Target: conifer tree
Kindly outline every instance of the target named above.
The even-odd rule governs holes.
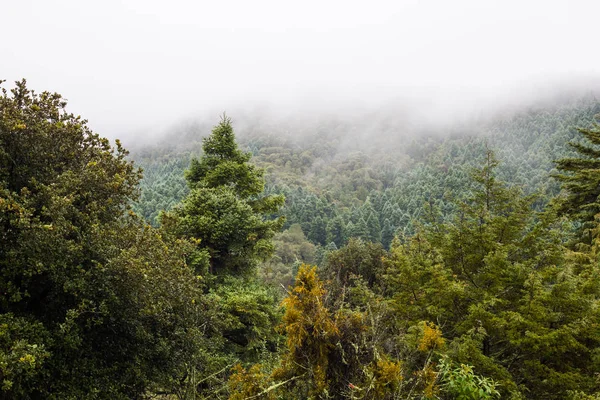
[[[353,224],[351,220],[346,227],[346,231],[348,239],[353,238],[358,238],[362,239],[369,240],[369,230],[366,221],[361,217]]]
[[[384,281],[398,313],[398,321],[433,321],[452,328],[447,330],[452,355],[457,361],[474,365],[480,372],[501,382],[504,396],[525,394],[532,399],[564,399],[567,391],[576,389],[592,392],[598,389],[592,373],[597,364],[595,348],[600,344],[596,323],[592,329],[587,323],[598,318],[598,275],[585,266],[573,262],[586,257],[566,251],[561,242],[562,227],[551,208],[538,214],[532,208],[534,197],[523,195],[518,188],[507,186],[495,178],[496,159],[488,152],[484,165],[473,174],[475,185],[471,198],[459,204],[461,212],[450,222],[427,227],[405,244],[393,243]]]
[[[373,211],[368,217],[366,222],[369,233],[367,238],[374,243],[381,242],[382,236],[381,227],[379,221],[376,216]]]
[[[343,220],[340,216],[336,216],[328,222],[326,226],[326,239],[327,243],[335,243],[338,248],[344,244],[345,240],[345,226]]]
[[[195,244],[195,250],[188,254],[188,260],[199,276],[207,297],[214,300],[217,305],[210,311],[221,320],[211,328],[217,333],[212,336],[214,343],[209,349],[214,355],[209,365],[199,363],[192,365],[192,371],[207,380],[210,376],[212,387],[206,380],[204,385],[193,389],[201,396],[206,396],[223,382],[221,374],[227,373],[227,365],[237,360],[248,362],[263,354],[265,350],[276,351],[278,336],[274,329],[278,319],[278,301],[272,290],[257,280],[256,266],[271,256],[274,251],[273,237],[283,225],[285,218],[273,216],[285,202],[283,196],[263,195],[264,184],[263,171],[249,163],[251,155],[238,149],[230,119],[224,115],[219,124],[215,126],[210,136],[203,139],[203,156],[199,159],[193,159],[185,175],[190,191],[182,203],[171,211],[162,215],[161,221],[166,231],[175,236],[188,239]]]
[[[326,244],[326,224],[321,216],[317,216],[313,221],[311,225],[311,229],[308,235],[310,240],[317,244],[324,245]]]
[[[383,227],[381,233],[381,242],[384,247],[384,248],[389,249],[391,243],[394,237],[395,232],[393,227],[390,222],[389,218],[386,218],[384,222]]]
[[[283,226],[284,217],[270,218],[283,204],[284,200],[283,196],[260,196],[264,189],[263,171],[248,163],[252,155],[238,149],[230,119],[224,115],[218,125],[214,127],[212,134],[203,140],[203,156],[199,159],[193,159],[186,175],[190,193],[174,211],[164,215],[162,220],[164,225],[177,234],[199,241],[198,249],[192,260],[200,272],[208,268],[215,275],[223,272],[236,274],[250,271],[260,261],[269,257],[275,251],[271,240],[277,231]]]
[[[584,142],[572,142],[568,144],[577,152],[579,156],[560,159],[556,163],[561,174],[554,175],[562,182],[562,187],[566,190],[567,196],[561,203],[561,212],[570,216],[582,223],[581,238],[587,244],[591,243],[591,229],[594,225],[595,218],[600,212],[600,125],[596,121],[591,128],[578,128],[578,132],[583,136]]]

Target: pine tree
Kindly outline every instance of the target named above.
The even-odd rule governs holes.
[[[324,245],[326,244],[326,224],[321,216],[317,216],[312,222],[311,226],[311,230],[309,232],[308,236],[311,241],[317,244]]]
[[[326,228],[326,243],[335,243],[338,248],[344,244],[345,240],[345,226],[343,220],[340,216],[336,216],[327,223]]]
[[[283,204],[284,200],[283,196],[260,196],[264,189],[263,171],[250,164],[251,154],[240,151],[237,145],[230,118],[224,116],[219,124],[214,127],[211,135],[203,140],[203,156],[199,159],[193,159],[185,176],[191,191],[178,208],[163,216],[162,221],[167,228],[177,234],[199,241],[198,250],[192,260],[198,270],[203,272],[208,266],[211,273],[218,274],[224,272],[236,274],[251,271],[258,261],[267,259],[273,252],[274,248],[271,240],[277,231],[283,226],[284,217],[270,218]]]
[[[395,232],[394,228],[391,224],[389,218],[386,218],[384,222],[383,227],[381,233],[381,242],[384,247],[384,248],[389,249],[390,245],[391,244],[394,237]]]
[[[369,231],[368,238],[370,241],[376,243],[381,242],[382,236],[381,228],[378,220],[374,212],[368,216],[366,223]]]
[[[574,218],[582,223],[581,238],[587,244],[591,244],[591,235],[590,231],[594,226],[595,218],[600,212],[600,125],[596,121],[591,128],[581,128],[577,129],[584,139],[584,143],[576,142],[568,143],[580,156],[560,159],[556,163],[558,168],[562,173],[555,176],[562,184],[567,193],[566,197],[561,203],[561,212]]]
[[[264,187],[263,171],[250,164],[250,154],[239,151],[229,117],[223,117],[219,124],[213,128],[212,134],[203,140],[203,157],[192,160],[189,170],[185,174],[190,192],[180,205],[162,216],[162,225],[171,235],[188,239],[196,245],[195,250],[188,254],[188,261],[200,277],[206,296],[215,302],[212,312],[220,321],[212,326],[214,344],[207,349],[213,352],[210,364],[201,362],[191,365],[195,375],[212,377],[214,385],[223,384],[220,374],[227,373],[226,366],[236,360],[243,362],[255,361],[265,350],[276,351],[278,337],[274,329],[278,319],[278,301],[272,290],[257,280],[256,266],[270,257],[274,251],[273,237],[283,225],[285,218],[273,216],[285,202],[283,196],[262,195]],[[201,398],[216,388],[207,383],[193,388]]]
[[[359,238],[369,240],[369,230],[366,222],[363,218],[359,218],[355,224],[350,221],[346,227],[346,231],[348,238]]]
[[[533,208],[534,196],[523,196],[518,187],[509,187],[495,178],[496,160],[489,151],[483,166],[472,175],[475,182],[472,196],[460,205],[460,212],[452,222],[427,227],[405,244],[394,242],[384,280],[398,314],[398,321],[433,321],[452,328],[446,331],[452,349],[451,356],[460,362],[474,365],[479,371],[501,382],[504,396],[528,390],[528,399],[563,399],[569,390],[597,391],[590,365],[596,365],[595,349],[600,343],[597,327],[590,330],[586,322],[598,319],[597,305],[599,296],[598,274],[591,272],[590,267],[575,260],[587,259],[581,254],[573,254],[562,246],[562,228],[552,208],[537,214]]]

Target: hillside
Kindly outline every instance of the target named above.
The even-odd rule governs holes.
[[[240,145],[252,153],[252,162],[266,171],[266,193],[284,193],[287,202],[281,213],[287,217],[286,228],[297,222],[312,243],[324,246],[333,241],[339,248],[351,235],[382,243],[387,247],[395,233],[410,234],[414,232],[414,223],[424,211],[424,204],[437,209],[443,217],[454,213],[452,199],[460,199],[467,193],[471,172],[482,160],[487,149],[493,150],[499,161],[498,178],[511,184],[521,186],[526,193],[537,193],[540,197],[535,203],[540,207],[559,192],[558,182],[549,178],[554,169],[554,160],[572,154],[565,144],[577,136],[574,127],[588,127],[600,109],[600,103],[592,97],[555,105],[534,107],[472,123],[421,131],[411,126],[407,127],[387,116],[373,115],[373,120],[354,118],[349,122],[339,118],[309,120],[305,126],[279,121],[278,125],[245,116],[237,130]],[[191,158],[201,154],[201,141],[210,131],[210,124],[191,123],[170,133],[158,144],[134,150],[131,157],[145,172],[141,184],[142,196],[133,209],[154,225],[161,210],[168,210],[185,196],[187,189],[183,176]],[[331,232],[339,224],[344,233],[335,235]]]

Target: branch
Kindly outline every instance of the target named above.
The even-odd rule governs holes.
[[[288,295],[292,295],[292,294],[284,285],[280,283],[280,285],[283,289]]]
[[[222,369],[208,376],[197,382],[193,383],[196,386],[213,377],[223,372],[227,369],[236,364],[234,363],[226,366]],[[238,362],[238,360],[235,361]]]
[[[244,400],[249,400],[257,398],[264,395],[273,390],[279,387],[292,381],[300,378],[306,375],[306,372],[305,374],[293,377],[287,380],[273,385],[261,392],[257,394],[250,397],[245,398]]]

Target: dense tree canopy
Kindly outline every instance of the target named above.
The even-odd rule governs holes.
[[[443,137],[427,135],[384,152],[378,140],[352,147],[344,138],[344,122],[321,122],[311,140],[252,132],[241,141],[251,152],[241,150],[227,116],[199,143],[198,131],[191,128],[182,153],[171,147],[147,149],[135,155],[147,169],[141,198],[136,197],[141,176],[118,141],[114,146],[87,128],[86,121],[65,111],[66,104],[58,94],[30,92],[24,81],[0,96],[0,398],[180,399],[215,398],[246,399],[548,399],[597,400],[600,395],[600,225],[598,219],[598,124],[575,133],[571,126],[588,126],[599,105],[589,100],[542,111],[536,110],[478,125],[488,135],[481,138],[468,129]],[[548,177],[555,172],[552,160],[560,158],[558,175],[563,187]],[[136,216],[132,209],[140,211],[155,227]]]
[[[84,120],[66,112],[64,100],[57,94],[31,92],[23,80],[10,92],[3,90],[0,104],[0,299],[0,398],[134,398],[144,393],[151,384],[167,383],[194,353],[196,334],[182,331],[191,327],[190,320],[197,320],[197,308],[191,304],[198,295],[191,274],[183,259],[190,248],[182,241],[170,242],[128,212],[129,204],[135,197],[140,174],[126,158],[127,153],[117,141],[116,149],[88,129]],[[174,353],[180,353],[180,360],[173,358]]]
[[[488,152],[488,161],[475,175],[476,184],[472,197],[460,206],[462,211],[453,222],[429,227],[405,244],[397,242],[393,245],[386,275],[387,291],[392,297],[392,304],[399,314],[401,324],[415,323],[424,319],[438,323],[445,328],[455,360],[473,365],[480,371],[500,382],[505,396],[519,393],[533,399],[565,398],[566,391],[578,389],[598,390],[595,373],[598,369],[595,352],[600,343],[597,307],[600,296],[598,276],[595,265],[585,262],[576,266],[571,261],[577,256],[564,247],[561,239],[563,227],[552,209],[539,214],[533,211],[533,198],[521,195],[518,188],[507,188],[494,177],[495,162]]]
[[[239,365],[229,384],[233,398],[259,397],[388,398],[545,398],[593,399],[599,389],[594,374],[599,370],[597,350],[599,344],[597,232],[593,167],[595,147],[580,140],[572,126],[588,127],[600,107],[595,99],[587,99],[561,105],[524,111],[467,127],[454,127],[449,135],[424,135],[382,146],[376,139],[351,146],[346,137],[356,130],[355,122],[329,121],[315,127],[312,136],[288,134],[284,131],[265,132],[252,131],[240,140],[254,154],[253,161],[267,170],[265,193],[286,195],[286,205],[280,212],[296,238],[306,237],[314,246],[313,262],[320,266],[315,270],[297,268],[305,259],[288,232],[275,242],[277,258],[263,265],[262,277],[270,282],[286,282],[282,278],[298,274],[287,295],[283,329],[289,340],[275,364],[269,356],[260,363]],[[586,247],[565,247],[580,222],[587,233]],[[549,177],[556,172],[553,160],[567,157],[558,163],[567,195],[557,202],[551,200],[561,192],[560,183]],[[596,127],[580,132],[593,138]],[[380,385],[383,376],[400,378]],[[569,149],[567,141],[578,143]],[[489,149],[496,150],[498,162]]]

